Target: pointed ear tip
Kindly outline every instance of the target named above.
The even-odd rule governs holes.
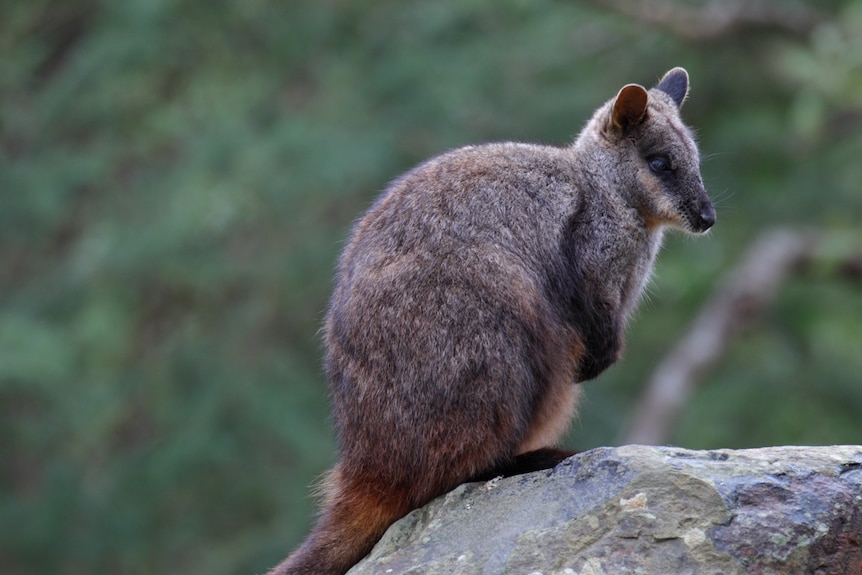
[[[648,93],[646,89],[642,86],[638,84],[627,84],[621,88],[618,94],[618,97],[624,94],[628,97],[628,96],[632,96],[635,94],[640,94],[646,97]]]
[[[670,80],[683,81],[687,86],[690,82],[690,78],[688,73],[686,69],[682,67],[675,67],[665,73],[659,83],[660,83],[666,80]]]
[[[645,92],[647,88],[645,88],[639,84],[634,83],[630,83],[622,87],[621,91],[626,90],[626,91],[631,90],[640,90]]]

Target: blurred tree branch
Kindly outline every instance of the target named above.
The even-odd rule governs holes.
[[[694,321],[689,331],[671,350],[656,368],[636,406],[631,426],[622,442],[629,444],[664,444],[669,440],[676,420],[702,374],[720,360],[729,342],[741,331],[753,323],[761,311],[773,301],[779,287],[791,274],[811,264],[823,265],[831,274],[855,280],[862,279],[862,252],[846,253],[844,249],[833,249],[834,244],[849,245],[845,237],[834,241],[829,235],[780,229],[764,232],[752,245],[741,262],[718,287]]]
[[[806,34],[823,19],[821,15],[807,5],[797,2],[779,2],[772,0],[712,0],[699,7],[687,6],[673,0],[644,0],[636,3],[625,0],[591,0],[593,4],[613,10],[623,15],[647,23],[660,25],[683,37],[702,40],[718,38],[748,27],[774,28],[795,34]]]

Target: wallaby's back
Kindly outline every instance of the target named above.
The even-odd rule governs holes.
[[[464,147],[430,160],[393,182],[358,223],[342,256],[325,326],[326,366],[341,457],[327,479],[321,517],[306,542],[272,574],[341,574],[367,553],[389,525],[404,514],[465,481],[553,466],[568,453],[554,448],[574,414],[581,381],[595,377],[619,357],[624,326],[649,276],[665,225],[700,233],[712,225],[715,215],[701,181],[696,146],[677,113],[688,91],[688,75],[678,67],[667,74],[653,91],[631,84],[598,110],[572,146],[564,148],[509,143]]]

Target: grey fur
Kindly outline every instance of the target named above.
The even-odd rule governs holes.
[[[708,230],[716,217],[700,177],[698,149],[678,110],[688,90],[688,75],[676,68],[652,91],[631,84],[596,111],[571,146],[561,148],[515,142],[462,147],[427,161],[395,180],[358,222],[338,265],[338,277],[325,323],[326,365],[341,456],[326,485],[328,495],[319,524],[305,544],[273,573],[341,573],[368,550],[390,522],[462,482],[495,473],[554,464],[563,454],[541,449],[558,442],[574,413],[578,396],[576,383],[596,376],[620,356],[623,329],[649,278],[666,226],[694,233]]]

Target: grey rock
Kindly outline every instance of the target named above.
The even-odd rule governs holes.
[[[861,575],[862,567],[862,446],[782,447],[742,450],[693,451],[669,447],[627,446],[616,448],[599,448],[568,459],[554,469],[516,477],[463,485],[394,523],[368,557],[354,567],[348,574],[485,575],[724,574],[771,574]]]

